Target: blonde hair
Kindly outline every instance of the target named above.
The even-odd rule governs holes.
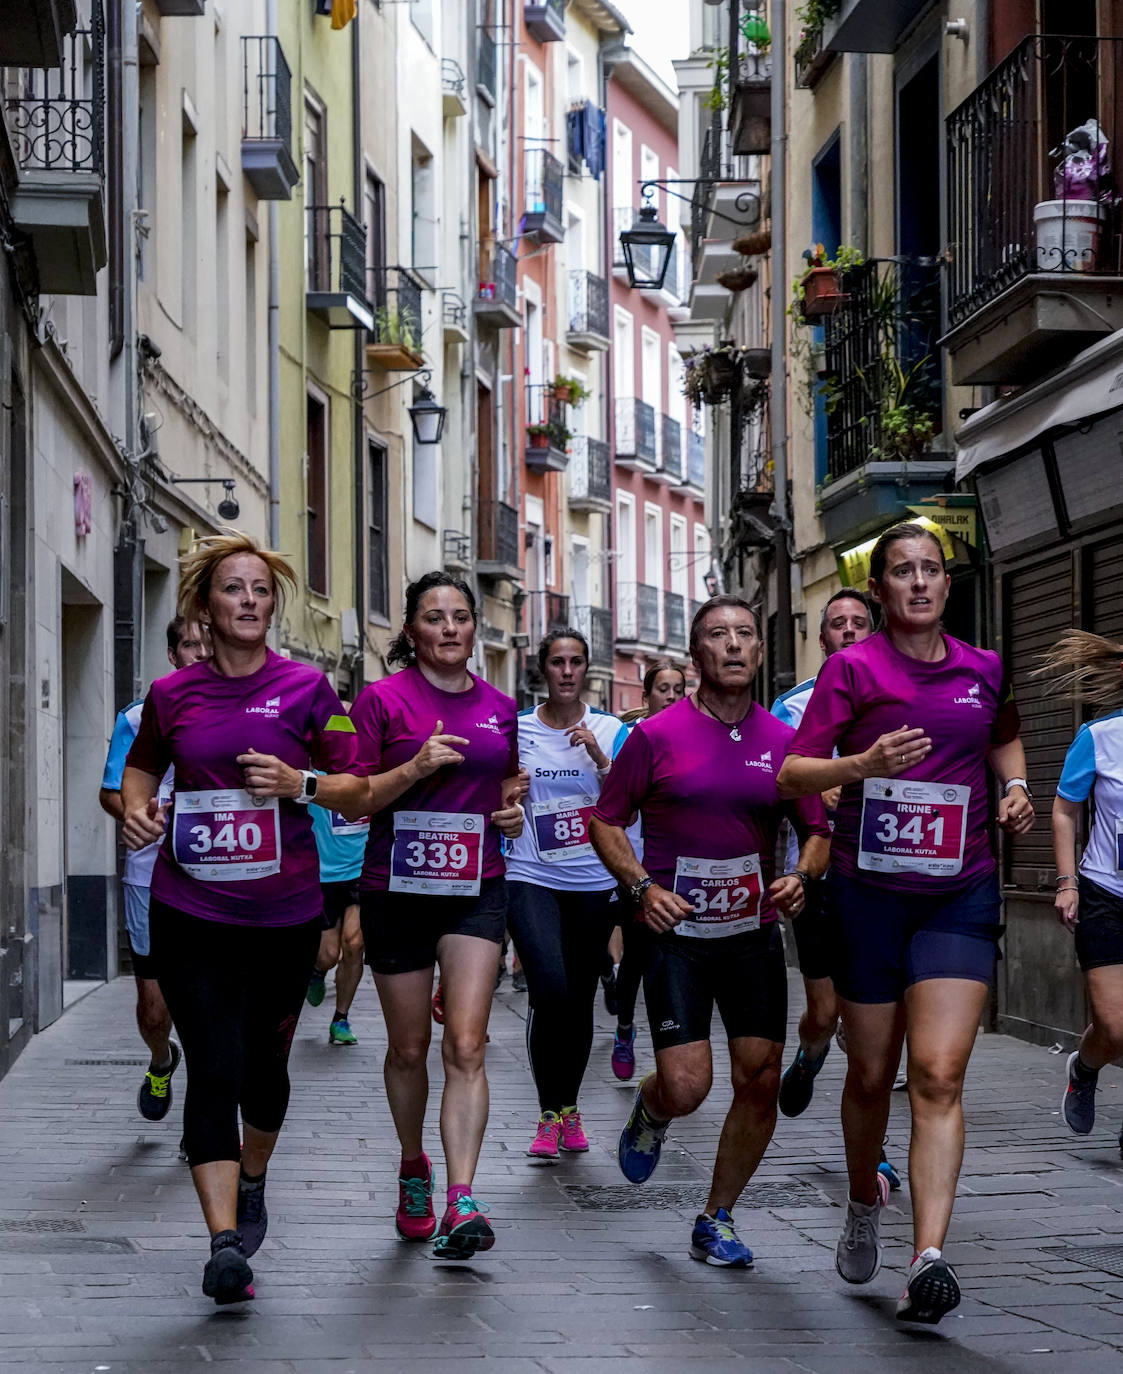
[[[1123,644],[1084,630],[1071,629],[1049,650],[1041,656],[1042,666],[1032,672],[1034,677],[1053,674],[1060,674],[1047,690],[1053,692],[1071,692],[1087,704],[1106,707],[1123,705]]]
[[[180,558],[180,581],[177,602],[178,613],[191,621],[198,620],[200,611],[207,606],[212,578],[219,564],[226,558],[246,554],[260,558],[269,570],[276,600],[276,609],[282,612],[287,594],[296,592],[297,582],[295,571],[284,556],[272,550],[261,547],[252,536],[237,530],[229,530],[222,534],[202,537],[196,540],[189,551]]]

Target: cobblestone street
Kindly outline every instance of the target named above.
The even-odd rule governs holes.
[[[1123,1172],[1115,1139],[1123,1109],[1122,1075],[1104,1072],[1100,1125],[1085,1143],[1066,1134],[1058,1117],[1064,1058],[1005,1037],[981,1036],[967,1081],[968,1152],[948,1249],[964,1289],[963,1305],[936,1329],[903,1329],[892,1317],[909,1251],[908,1185],[893,1197],[884,1222],[886,1265],[869,1289],[846,1290],[832,1267],[845,1190],[837,1112],[843,1060],[830,1054],[809,1113],[780,1125],[763,1168],[736,1210],[740,1230],[757,1254],[755,1272],[721,1271],[692,1262],[686,1251],[729,1093],[720,1082],[700,1114],[673,1129],[660,1171],[645,1189],[623,1184],[614,1147],[633,1089],[615,1083],[609,1068],[610,1024],[602,1009],[583,1108],[593,1152],[552,1169],[532,1168],[523,1155],[535,1116],[522,1036],[526,1001],[506,984],[495,1000],[489,1056],[493,1108],[478,1183],[499,1235],[495,1251],[470,1266],[443,1266],[393,1236],[396,1149],[381,1086],[382,1030],[373,989],[364,983],[352,1021],[361,1043],[351,1051],[328,1048],[326,1008],[305,1011],[293,1051],[294,1103],[269,1177],[270,1233],[254,1263],[258,1297],[242,1311],[218,1311],[199,1292],[206,1236],[186,1168],[177,1161],[182,1087],[167,1122],[148,1128],[133,1105],[144,1062],[133,1027],[132,982],[122,979],[89,995],[31,1044],[0,1088],[0,1368],[76,1374],[168,1374],[217,1361],[241,1374],[453,1370],[458,1362],[481,1361],[490,1370],[582,1374],[631,1363],[650,1374],[687,1368],[835,1374],[874,1370],[1119,1370],[1123,1348]],[[888,1153],[904,1170],[908,1101],[895,1095]],[[431,1065],[436,1092],[441,1064],[435,1039]],[[640,1067],[651,1057],[641,1034]]]

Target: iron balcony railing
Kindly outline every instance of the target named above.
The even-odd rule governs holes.
[[[401,344],[415,351],[420,351],[422,347],[423,310],[421,288],[407,270],[399,266],[369,267],[369,299],[375,307],[375,328],[371,339],[375,342]]]
[[[569,471],[569,495],[571,502],[595,501],[606,503],[611,501],[611,456],[609,446],[604,440],[577,434],[571,441],[572,456]]]
[[[1120,275],[1121,248],[1117,194],[1123,162],[1117,139],[1123,135],[1123,38],[1033,36],[1025,38],[946,119],[949,263],[947,295],[947,326],[954,328],[1027,274],[1045,271]],[[1064,162],[1068,135],[1076,135],[1068,151],[1091,141],[1090,156],[1079,169],[1075,161]],[[1046,201],[1057,211],[1053,225],[1035,224]],[[1097,115],[1099,144],[1089,126]]]
[[[655,586],[641,583],[636,586],[637,600],[637,622],[638,638],[645,643],[657,644],[662,642],[660,609],[661,589]]]
[[[536,650],[540,640],[548,633],[570,627],[570,599],[567,595],[551,591],[532,590],[525,592],[524,611],[524,625],[530,640],[531,649]]]
[[[563,223],[563,201],[564,169],[562,163],[548,150],[541,148],[528,148],[525,154],[525,208],[527,213],[538,215],[544,214],[559,223]]]
[[[493,300],[517,309],[517,260],[511,252],[500,245],[495,245],[490,263],[489,276],[479,284],[479,299]]]
[[[590,647],[591,663],[600,666],[611,666],[614,658],[613,620],[611,610],[599,607],[590,607],[589,628],[586,632]]]
[[[595,334],[607,339],[609,335],[609,309],[608,284],[604,278],[583,269],[576,269],[569,272],[569,328],[570,332]]]
[[[314,205],[307,207],[307,262],[309,291],[316,293],[340,293],[354,296],[369,307],[366,259],[366,234],[364,226],[342,204],[338,205]]]
[[[496,78],[497,68],[496,43],[490,32],[481,26],[477,31],[477,63],[476,72],[477,88],[493,106],[496,100],[497,88]]]
[[[668,647],[686,649],[685,598],[680,594],[668,590],[663,593],[664,600],[665,642]]]
[[[442,306],[442,322],[445,327],[451,328],[467,332],[467,307],[462,297],[453,289],[444,289],[441,296]]]
[[[291,93],[291,72],[279,41],[275,36],[251,35],[242,37],[243,69],[243,140],[279,142],[291,150],[292,120]]]
[[[937,425],[942,411],[938,338],[940,331],[940,266],[928,260],[870,260],[846,274],[843,281],[846,303],[825,319],[826,375],[827,472],[832,479],[854,471],[873,458],[908,456],[908,432],[886,430],[887,413],[908,406],[908,417],[930,417]]]
[[[514,568],[520,567],[519,523],[517,510],[501,501],[485,501],[480,503],[477,536],[478,557],[481,562],[505,565]]]
[[[441,57],[441,78],[442,92],[456,95],[463,98],[465,91],[465,76],[463,70],[455,59],[450,57]]]
[[[737,178],[732,149],[732,137],[730,131],[724,127],[720,113],[714,110],[704,136],[699,157],[699,174],[692,197],[690,222],[692,259],[696,261],[706,230],[710,192],[715,183]]]
[[[636,398],[620,397],[615,402],[615,452],[618,457],[634,457],[655,464],[657,455],[655,412],[652,406]]]
[[[686,471],[687,481],[692,485],[702,490],[705,486],[705,437],[691,429],[687,437],[687,466]]]
[[[682,446],[682,427],[679,421],[664,413],[662,417],[662,431],[663,435],[661,469],[677,482],[681,483],[684,474]]]
[[[48,170],[103,173],[105,108],[105,28],[101,0],[93,0],[90,27],[62,37],[62,63],[56,68],[11,69],[5,110],[16,162],[21,171]]]

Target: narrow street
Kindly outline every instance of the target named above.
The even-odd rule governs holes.
[[[674,1129],[656,1179],[644,1189],[624,1184],[615,1162],[616,1138],[632,1094],[609,1073],[611,1029],[602,1007],[583,1107],[593,1153],[551,1169],[531,1168],[523,1156],[535,1113],[522,1036],[526,1001],[506,984],[496,997],[488,1056],[493,1110],[478,1183],[499,1235],[494,1252],[470,1266],[441,1266],[393,1236],[396,1150],[381,1087],[382,1032],[374,990],[365,982],[352,1019],[361,1043],[352,1051],[328,1048],[326,1015],[306,1008],[293,1050],[294,1091],[289,1120],[269,1175],[270,1233],[255,1262],[257,1299],[242,1310],[217,1311],[198,1289],[207,1240],[186,1168],[176,1158],[184,1078],[167,1122],[148,1128],[135,1113],[134,1097],[144,1063],[132,1022],[132,982],[121,979],[89,995],[32,1043],[0,1086],[0,1369],[62,1374],[169,1374],[215,1362],[243,1374],[452,1371],[460,1361],[483,1361],[487,1370],[579,1374],[632,1364],[650,1374],[683,1370],[838,1373],[884,1369],[923,1371],[1119,1370],[1123,1346],[1123,1172],[1115,1137],[1123,1110],[1123,1075],[1109,1069],[1101,1078],[1101,1124],[1086,1143],[1067,1135],[1058,1119],[1063,1057],[1002,1036],[981,1036],[968,1078],[968,1152],[948,1249],[963,1284],[964,1302],[938,1329],[903,1329],[892,1316],[909,1252],[906,1181],[883,1220],[886,1266],[868,1290],[845,1290],[832,1265],[845,1188],[837,1116],[843,1057],[831,1052],[810,1111],[796,1122],[782,1120],[764,1167],[737,1209],[738,1226],[757,1254],[755,1272],[723,1271],[694,1263],[686,1253],[728,1095],[720,1084],[700,1114]],[[895,1095],[888,1154],[903,1166],[908,1107],[902,1092]],[[436,1091],[441,1063],[435,1042],[430,1062]]]

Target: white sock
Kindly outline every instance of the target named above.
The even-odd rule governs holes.
[[[942,1258],[942,1251],[936,1247],[927,1247],[917,1255],[917,1260],[930,1261]]]

